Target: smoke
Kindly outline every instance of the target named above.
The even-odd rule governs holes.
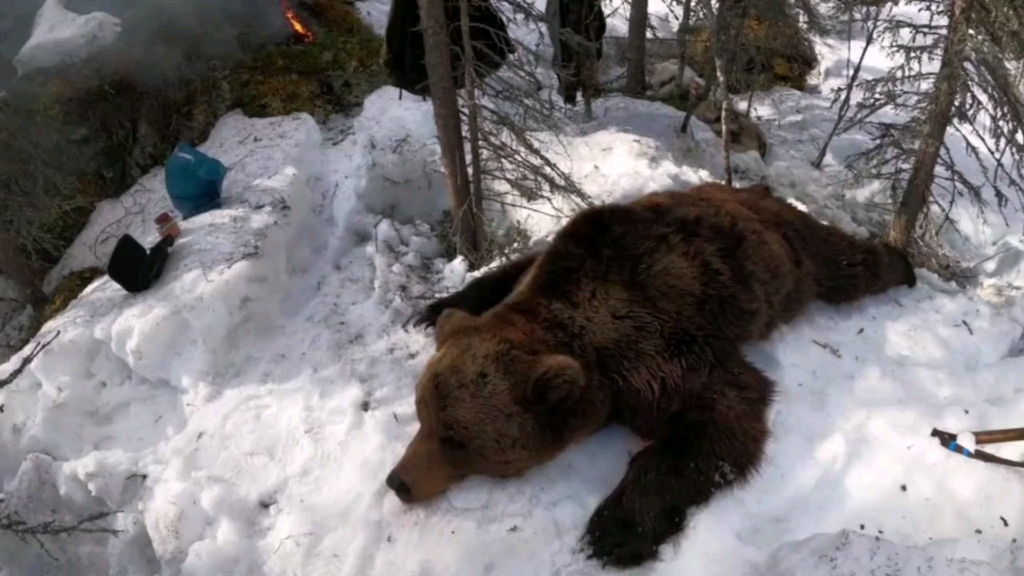
[[[173,79],[208,66],[211,61],[228,62],[247,48],[286,38],[290,31],[279,0],[66,0],[65,8],[79,15],[97,11],[107,13],[121,20],[121,33],[117,41],[91,58],[90,65],[128,75],[142,83]],[[12,0],[0,0],[3,4]]]
[[[0,89],[5,88],[9,81],[13,79],[17,72],[11,62],[24,43],[28,40],[35,14],[42,4],[42,0],[0,0]]]

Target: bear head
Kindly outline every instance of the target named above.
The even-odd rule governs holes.
[[[386,479],[386,484],[405,503],[423,502],[446,492],[452,485],[473,474],[499,478],[514,477],[557,456],[569,443],[601,428],[607,416],[607,406],[579,362],[565,354],[545,350],[544,339],[534,324],[493,311],[481,318],[456,309],[447,309],[439,318],[436,327],[436,350],[417,383],[415,405],[420,427],[401,458]]]

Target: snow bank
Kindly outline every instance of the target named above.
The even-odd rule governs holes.
[[[279,317],[295,258],[305,250],[299,235],[312,214],[313,196],[307,185],[311,157],[319,152],[321,132],[308,114],[258,121],[235,114],[222,118],[201,150],[224,161],[231,168],[224,182],[224,208],[185,221],[160,282],[141,295],[128,295],[106,276],[94,282],[67,310],[42,328],[39,338],[61,333],[14,386],[4,391],[5,417],[0,424],[5,441],[17,439],[0,461],[0,474],[9,475],[22,455],[39,451],[63,461],[93,460],[110,450],[127,456],[113,460],[121,468],[184,427],[190,400],[218,392],[234,362],[224,351],[242,347]],[[170,208],[160,169],[153,171],[119,199],[102,203],[56,272],[105,263],[119,234],[129,232],[150,245],[156,240],[151,222],[157,213]],[[102,488],[109,506],[119,506],[120,489]],[[122,521],[130,524],[139,520],[129,514]],[[122,486],[130,472],[116,476]]]
[[[556,137],[550,134],[538,135],[537,144],[546,158],[580,185],[593,203],[629,200],[643,194],[664,189],[685,189],[697,183],[713,179],[723,174],[721,156],[715,149],[716,138],[708,126],[696,120],[690,133],[682,134],[679,130],[685,114],[665,104],[610,95],[594,102],[594,120],[577,126],[572,132]],[[500,209],[506,218],[536,238],[546,238],[584,205],[573,198],[554,197],[527,202],[517,198],[515,205]]]
[[[953,255],[973,267],[986,291],[996,298],[1024,294],[1024,279],[1017,265],[1024,257],[1024,209],[1018,197],[1009,197],[1009,206],[1001,213],[995,208],[997,202],[993,188],[987,184],[977,160],[968,156],[961,136],[950,129],[946,136],[947,145],[958,168],[968,179],[982,187],[984,199],[990,207],[979,209],[967,198],[952,199],[946,191],[936,188],[933,192],[939,205],[952,207],[950,212],[953,225],[944,226],[940,238],[952,249]],[[828,96],[832,90],[844,87],[852,64],[846,63],[849,56],[856,61],[864,47],[864,34],[855,32],[853,40],[848,43],[846,38],[820,39],[815,43],[820,62],[816,73],[819,95],[802,94],[794,90],[778,89],[755,96],[753,115],[761,118],[776,156],[774,160],[787,166],[787,170],[803,174],[834,123],[835,113],[830,109]],[[877,206],[889,202],[889,190],[877,182],[855,187],[850,184],[850,175],[842,168],[843,162],[872,145],[867,134],[857,129],[835,137],[830,147],[819,182],[829,187],[843,190],[836,198],[857,220],[876,230],[889,218]],[[897,63],[882,45],[875,44],[868,49],[861,70],[861,79],[878,78]],[[927,16],[905,6],[893,6],[893,13],[908,21],[927,22]],[[937,70],[937,59],[924,63],[925,69]],[[901,118],[886,112],[880,115],[896,122]],[[747,98],[740,96],[735,100],[745,102]],[[854,103],[861,94],[854,92]]]
[[[336,196],[335,217],[339,222],[346,222],[353,207],[350,200],[374,213],[388,213],[398,220],[407,222],[417,219],[429,222],[438,220],[448,204],[440,161],[440,154],[431,103],[392,87],[384,87],[369,95],[363,105],[364,111],[354,122],[352,159],[356,159],[350,171],[343,176],[341,184],[347,191]]]
[[[215,127],[203,151],[228,165],[222,200],[226,209],[205,213],[182,223],[182,233],[167,264],[169,276],[141,296],[130,297],[106,276],[89,288],[97,292],[92,309],[81,307],[71,310],[66,319],[44,327],[43,332],[60,328],[63,336],[44,353],[54,358],[74,358],[78,354],[89,355],[92,342],[109,342],[114,352],[133,373],[150,380],[164,380],[177,387],[188,389],[191,383],[215,380],[226,367],[213,351],[272,320],[275,313],[273,300],[281,296],[288,279],[288,248],[298,225],[310,214],[313,199],[303,180],[311,148],[319,146],[320,132],[310,116],[297,115],[281,119],[251,120],[237,114],[224,117]],[[52,282],[71,262],[104,267],[117,239],[126,232],[151,245],[156,241],[153,219],[159,212],[172,209],[163,184],[162,168],[151,172],[122,197],[104,202],[51,277]],[[77,317],[95,317],[102,314],[106,319],[93,327],[77,321]],[[52,376],[40,368],[36,376],[45,381]],[[162,371],[168,366],[182,366],[169,374]],[[239,286],[255,289],[238,291]]]
[[[906,576],[924,574],[931,576],[989,576],[1019,574],[1021,565],[1019,558],[1024,549],[1019,545],[1008,548],[997,544],[978,542],[944,541],[918,546],[900,546],[887,539],[846,530],[834,534],[821,534],[777,548],[757,573],[763,576],[789,576],[797,574],[812,574],[816,576],[844,576],[856,574],[885,574],[891,576]]]
[[[52,521],[62,525],[75,525],[83,519],[105,511],[104,503],[99,499],[91,496],[82,484],[67,483],[60,463],[45,455],[32,453],[25,460],[7,491],[10,496],[0,502],[5,512],[14,514],[28,524],[37,525]],[[5,568],[11,576],[18,574],[49,576],[65,575],[116,574],[117,564],[107,558],[107,544],[110,538],[109,533],[76,532],[62,538],[42,537],[45,548],[33,548],[10,536],[0,536],[0,573]],[[90,529],[112,529],[112,524],[108,517],[83,525]],[[131,531],[125,535],[128,541],[136,541]],[[148,561],[149,569],[160,569],[153,563]],[[138,486],[139,478],[127,482]],[[137,566],[143,568],[146,562]]]
[[[84,15],[77,14],[64,8],[65,0],[45,0],[35,17],[31,36],[12,61],[21,76],[33,70],[71,64],[82,61],[103,48],[112,44],[120,36],[121,20],[104,12],[94,12]]]
[[[606,429],[519,481],[473,478],[429,506],[407,508],[390,495],[381,482],[416,428],[412,385],[433,348],[430,334],[402,327],[415,309],[435,291],[455,289],[468,278],[462,262],[446,263],[425,219],[439,196],[427,196],[401,220],[378,212],[429,191],[416,179],[403,187],[381,176],[405,169],[385,145],[405,139],[429,146],[432,124],[430,108],[383,88],[369,98],[359,117],[322,133],[306,115],[260,121],[229,114],[201,148],[230,165],[224,208],[186,221],[163,280],[145,295],[127,296],[106,279],[98,280],[40,335],[62,330],[57,340],[17,383],[1,392],[0,468],[13,498],[41,498],[34,484],[48,487],[49,506],[70,518],[104,509],[123,510],[110,524],[127,531],[115,540],[97,534],[61,547],[62,558],[95,573],[151,573],[158,564],[166,574],[547,574],[584,575],[602,572],[579,554],[578,539],[593,508],[619,480],[637,440],[619,428]],[[854,562],[853,552],[876,551],[904,571],[934,560],[998,571],[1021,561],[1010,542],[1024,527],[1024,497],[1019,474],[956,456],[927,437],[932,426],[955,431],[1018,425],[1013,419],[1024,410],[1019,375],[1023,360],[1011,353],[1024,325],[1020,306],[1000,309],[922,274],[922,285],[842,307],[819,306],[748,353],[781,385],[766,467],[750,486],[714,500],[644,573],[773,574],[816,569],[821,553],[837,557],[832,574],[880,560]],[[566,162],[595,201],[619,201],[656,188],[689,185],[713,175],[703,151],[711,132],[698,124],[694,141],[675,132],[677,112],[660,105],[610,97],[596,106],[597,118],[568,140]],[[158,169],[118,201],[102,206],[68,256],[65,270],[100,261],[116,234],[126,229],[151,242],[150,218],[167,206]],[[774,162],[763,169],[787,196],[800,197],[812,212],[828,211],[835,198],[807,193],[807,178]],[[42,552],[25,561],[53,567]],[[425,167],[436,160],[426,151],[415,159]],[[53,480],[24,482],[45,472]],[[960,542],[932,546],[929,539]]]

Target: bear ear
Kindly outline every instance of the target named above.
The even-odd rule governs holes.
[[[559,354],[549,354],[541,357],[528,385],[523,403],[524,407],[536,415],[542,428],[552,441],[557,441],[563,436],[570,423],[578,414],[578,405],[585,393],[586,376],[581,365],[571,357]]]
[[[455,308],[447,308],[440,314],[436,323],[435,334],[435,340],[437,347],[440,347],[446,339],[450,337],[458,328],[467,324],[473,317],[465,311]]]

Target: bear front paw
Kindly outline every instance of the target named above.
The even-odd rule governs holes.
[[[635,519],[620,505],[611,505],[606,500],[594,513],[589,522],[584,536],[585,544],[590,550],[588,558],[600,561],[603,567],[610,566],[621,568],[633,567],[656,558],[660,542],[643,524]]]
[[[443,298],[434,301],[425,307],[414,319],[413,326],[420,327],[434,328],[441,314],[450,306],[447,299]]]

